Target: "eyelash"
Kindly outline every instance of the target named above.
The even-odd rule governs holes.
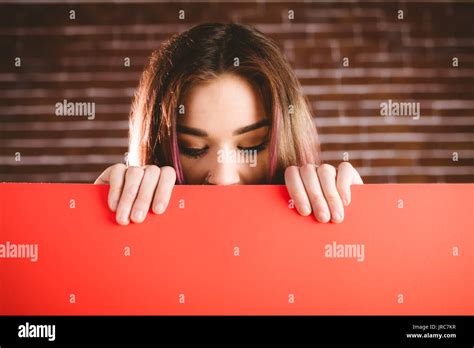
[[[205,155],[205,154],[208,149],[207,145],[206,147],[201,149],[193,148],[185,148],[187,147],[180,148],[180,151],[186,156],[194,158],[199,158]],[[267,147],[268,143],[268,141],[264,141],[264,142],[256,146],[250,147],[239,147],[237,148],[241,151],[255,151],[258,153],[262,151]]]
[[[199,158],[203,156],[207,150],[209,148],[207,147],[206,147],[202,149],[190,148],[182,147],[184,148],[180,148],[180,152],[189,157],[195,158]]]
[[[268,141],[264,141],[264,142],[256,146],[250,147],[237,147],[242,151],[255,151],[258,153],[262,151],[267,147],[268,143]]]

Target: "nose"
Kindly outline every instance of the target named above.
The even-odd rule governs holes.
[[[235,163],[216,163],[215,167],[210,170],[208,174],[207,180],[206,180],[208,184],[215,185],[234,185],[240,183],[240,178],[239,174],[238,169]]]

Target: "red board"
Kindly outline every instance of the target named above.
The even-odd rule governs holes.
[[[106,204],[108,186],[73,184],[0,184],[1,223],[0,242],[4,252],[0,262],[0,315],[272,315],[276,314],[309,315],[474,315],[473,184],[392,184],[353,186],[352,205],[346,208],[343,224],[320,224],[312,217],[303,217],[288,206],[289,198],[285,186],[175,186],[168,210],[161,216],[150,214],[143,224],[118,225]],[[37,245],[37,261],[33,254]],[[13,257],[14,248],[19,252]]]

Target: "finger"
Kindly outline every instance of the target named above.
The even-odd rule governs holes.
[[[308,216],[311,212],[311,208],[309,200],[303,183],[300,174],[298,167],[295,166],[291,166],[286,168],[284,176],[286,185],[288,191],[290,196],[293,200],[298,212],[304,216]]]
[[[322,164],[317,170],[320,183],[327,203],[329,207],[331,213],[332,221],[337,223],[343,221],[344,215],[344,211],[343,204],[336,187],[336,169],[332,166],[328,164]]]
[[[364,184],[363,180],[357,170],[354,167],[354,173],[353,180],[352,184],[354,185],[355,184],[357,185]]]
[[[337,188],[344,205],[346,206],[350,204],[351,200],[351,191],[350,186],[353,184],[363,184],[362,180],[359,174],[349,162],[343,162],[338,166],[338,170],[336,184]]]
[[[312,164],[308,164],[303,166],[299,169],[304,186],[312,206],[313,212],[317,220],[324,223],[328,222],[330,218],[329,208],[321,188],[315,166]]]
[[[161,168],[159,177],[158,186],[157,186],[153,202],[153,212],[157,214],[162,214],[166,209],[168,205],[169,201],[171,197],[172,190],[176,181],[176,173],[173,167],[165,166]]]
[[[126,166],[120,163],[109,167],[97,178],[94,184],[110,184],[108,195],[108,205],[111,210],[115,212],[120,195],[121,195],[124,178],[124,174],[126,170]]]
[[[355,170],[350,163],[346,162],[341,162],[338,167],[336,183],[337,189],[342,200],[345,206],[349,205],[351,200],[351,194],[350,187],[352,183]]]
[[[115,165],[114,165],[106,168],[99,176],[95,181],[94,184],[109,184],[109,179],[111,170],[112,170]]]
[[[142,222],[145,218],[150,208],[154,195],[157,185],[160,174],[160,170],[157,166],[151,165],[144,167],[144,174],[142,178],[138,195],[132,207],[131,220],[136,223]]]
[[[123,164],[118,164],[111,167],[110,173],[108,179],[110,185],[109,189],[108,198],[108,205],[110,209],[114,212],[116,211],[117,207],[122,191],[124,183],[126,170],[126,166]]]
[[[125,181],[122,193],[121,194],[117,209],[116,219],[119,224],[126,225],[129,223],[130,211],[133,204],[137,195],[144,172],[143,168],[137,167],[129,167],[126,172],[125,177]]]

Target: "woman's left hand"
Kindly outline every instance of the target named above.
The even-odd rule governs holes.
[[[317,220],[321,222],[329,222],[330,220],[336,223],[342,222],[344,218],[344,206],[350,205],[351,197],[350,185],[355,184],[364,184],[359,174],[349,162],[343,162],[339,164],[338,169],[328,164],[322,164],[319,167],[313,164],[308,164],[301,167],[293,166],[286,168],[285,173],[285,182],[289,193],[299,213],[304,216],[308,216],[313,212]]]

